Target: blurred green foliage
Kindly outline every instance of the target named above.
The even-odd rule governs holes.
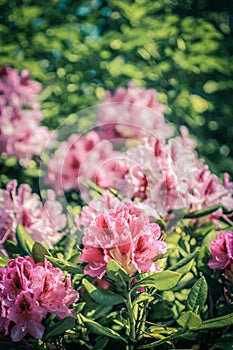
[[[51,128],[57,127],[59,123],[72,114],[85,108],[97,104],[104,97],[105,89],[113,90],[120,86],[126,86],[128,81],[132,80],[138,85],[159,90],[159,100],[168,106],[166,114],[167,119],[178,126],[183,124],[187,125],[191,133],[197,137],[199,153],[206,158],[213,171],[220,172],[226,171],[230,172],[233,167],[232,153],[233,121],[233,2],[212,0],[136,0],[132,1],[114,0],[52,0],[48,2],[43,0],[0,0],[0,65],[9,64],[19,69],[26,68],[30,70],[32,77],[42,82],[44,88],[41,98],[45,119],[44,123]],[[86,127],[91,126],[93,121],[85,119]]]

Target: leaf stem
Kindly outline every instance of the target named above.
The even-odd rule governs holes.
[[[134,317],[133,306],[131,298],[131,294],[129,286],[129,281],[127,284],[127,290],[125,290],[125,302],[128,314],[129,320],[130,331],[129,332],[129,336],[132,343],[133,344],[130,344],[128,348],[129,350],[133,350],[134,348],[133,342],[134,344],[136,341],[136,322]]]

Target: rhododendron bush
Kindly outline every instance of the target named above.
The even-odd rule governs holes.
[[[18,72],[9,66],[0,69],[0,152],[5,165],[9,167],[13,158],[19,169],[23,169],[24,178],[15,173],[2,186],[0,193],[0,345],[11,348],[66,349],[232,349],[233,309],[233,183],[228,172],[222,178],[211,172],[204,159],[200,158],[196,150],[196,143],[185,126],[177,127],[166,122],[164,115],[166,107],[158,99],[156,91],[137,87],[132,81],[126,88],[117,87],[114,93],[106,92],[106,97],[101,104],[67,118],[55,131],[48,130],[43,124],[43,117],[38,98],[41,86],[31,78],[28,71]],[[81,114],[86,117],[95,115],[96,123],[91,130],[82,130],[77,122]],[[29,172],[31,163],[35,172]]]

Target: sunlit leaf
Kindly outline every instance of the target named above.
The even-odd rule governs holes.
[[[80,267],[80,266],[73,264],[68,262],[63,259],[54,258],[54,257],[46,255],[45,257],[56,267],[57,267],[65,271],[67,271],[74,274],[80,274],[82,277],[82,271]]]
[[[24,225],[18,224],[16,230],[16,238],[20,248],[24,254],[31,256],[32,256],[32,248],[35,242],[23,226]]]
[[[126,283],[130,278],[128,274],[126,272],[116,261],[112,260],[110,260],[107,265],[106,268],[107,275],[109,279],[113,281],[120,286],[124,286]]]
[[[195,310],[201,311],[205,304],[207,297],[208,291],[208,287],[205,279],[203,275],[201,278],[197,280],[191,289],[187,299],[187,308],[194,312],[197,311]]]
[[[5,267],[7,264],[9,260],[9,258],[4,255],[4,254],[0,252],[0,267]]]
[[[44,262],[44,258],[46,255],[49,256],[51,255],[49,251],[41,244],[39,242],[35,242],[33,245],[32,250],[32,256],[35,263],[40,262]]]
[[[183,274],[188,272],[192,266],[192,263],[194,259],[195,259],[198,254],[198,251],[196,251],[186,256],[188,257],[183,258],[180,260],[175,264],[170,267],[169,270],[178,272]]]
[[[98,288],[91,283],[86,279],[84,279],[83,278],[82,283],[88,293],[92,299],[98,303],[106,305],[115,305],[120,304],[125,301],[121,294],[117,294],[111,291]]]
[[[92,333],[97,334],[104,335],[114,339],[121,340],[125,342],[127,341],[119,334],[113,330],[107,327],[105,327],[98,323],[88,318],[81,314],[78,315],[78,316],[81,320],[87,327]]]
[[[167,270],[167,271],[158,272],[150,274],[148,276],[141,279],[132,286],[131,289],[134,290],[138,288],[151,287],[153,287],[157,289],[162,291],[165,290],[169,290],[175,287],[179,281],[182,275],[180,273]]]
[[[233,325],[233,313],[232,313],[230,314],[229,314],[219,317],[207,320],[202,323],[201,327],[197,328],[201,330],[214,329],[225,327]]]
[[[177,319],[177,323],[182,327],[185,329],[194,329],[200,327],[200,326],[202,323],[201,319],[195,314],[191,311],[189,311],[184,313]]]
[[[211,214],[218,210],[221,206],[222,205],[216,205],[209,207],[201,209],[202,210],[197,210],[197,211],[186,214],[185,215],[184,217],[186,218],[195,219],[203,217]]]

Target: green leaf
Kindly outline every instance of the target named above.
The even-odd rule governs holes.
[[[119,334],[115,331],[107,327],[105,327],[98,323],[92,320],[85,317],[84,315],[80,314],[78,315],[78,319],[80,318],[81,320],[87,327],[90,331],[91,332],[95,334],[105,335],[106,336],[114,339],[121,340],[127,343],[125,339]]]
[[[102,336],[104,337],[100,337],[102,338],[98,339],[96,343],[98,344],[98,350],[102,350],[106,349],[106,347],[109,341],[109,338]]]
[[[120,304],[125,301],[124,300],[123,296],[119,294],[114,293],[114,292],[102,289],[100,289],[95,286],[86,279],[84,279],[83,278],[82,283],[88,293],[92,299],[98,303],[106,305],[116,305]]]
[[[44,262],[45,255],[46,256],[51,256],[50,252],[40,243],[39,242],[35,242],[32,248],[32,256],[35,263],[40,262]]]
[[[184,274],[188,272],[192,266],[192,260],[194,260],[198,254],[198,251],[196,251],[186,256],[188,257],[183,258],[175,264],[168,269],[171,271],[175,271]]]
[[[207,320],[202,323],[202,324],[198,329],[198,330],[202,330],[220,328],[225,327],[233,325],[233,313],[232,313],[220,317]]]
[[[194,329],[200,327],[201,323],[202,325],[202,320],[195,314],[191,311],[190,311],[183,313],[177,320],[177,322],[182,328],[187,329]]]
[[[178,329],[176,328],[161,326],[152,326],[147,329],[148,334],[147,332],[144,336],[147,335],[148,338],[151,334],[152,334],[156,332],[158,335],[158,333],[161,334],[168,335],[176,333]]]
[[[85,302],[79,302],[75,307],[76,314],[82,312],[86,304]]]
[[[82,270],[81,270],[80,266],[75,265],[68,262],[63,259],[54,258],[54,257],[46,255],[45,257],[56,267],[57,267],[63,270],[73,274],[82,274]]]
[[[97,304],[97,303],[93,301],[93,303],[95,303],[93,307],[91,309],[86,303],[85,312],[86,316],[89,317],[94,318],[95,320],[99,319],[103,317],[105,318],[112,310],[112,306],[100,304]],[[87,310],[88,306],[89,308],[87,312]]]
[[[187,308],[192,311],[195,312],[200,310],[204,307],[207,297],[208,291],[208,287],[205,279],[203,275],[201,278],[197,280],[191,289],[188,296],[187,301]]]
[[[4,254],[0,252],[0,267],[5,267],[8,263],[10,259],[4,255]]]
[[[70,257],[71,258],[67,261],[70,263],[74,264],[78,262],[78,259],[81,254],[81,252],[77,252],[79,253],[76,253]]]
[[[151,295],[145,292],[140,293],[135,299],[134,298],[133,305],[145,302],[152,302],[150,301],[154,300],[154,296]]]
[[[174,312],[172,309],[172,303],[169,302],[165,300],[157,300],[154,305],[154,310],[155,308],[156,312],[153,317],[155,321],[170,322],[174,322],[174,318],[175,318]]]
[[[67,317],[58,322],[53,324],[53,326],[49,327],[44,336],[43,339],[46,340],[52,337],[62,334],[67,330],[74,328],[75,328],[76,323],[76,319],[74,317],[70,316]]]
[[[32,248],[35,242],[25,229],[22,224],[18,224],[16,230],[16,238],[19,246],[23,253],[23,254],[27,255],[32,256]]]
[[[176,286],[180,279],[182,275],[180,273],[167,270],[165,271],[157,272],[153,273],[146,277],[141,279],[130,288],[134,290],[138,288],[147,287],[153,287],[157,289],[162,291],[165,290],[169,290]]]
[[[9,239],[5,242],[4,243],[4,249],[6,250],[10,257],[14,257],[16,255],[20,255],[22,253],[20,249],[18,244],[14,241],[10,239]]]
[[[205,223],[204,223],[199,227],[195,228],[194,232],[193,230],[193,235],[196,237],[203,237],[207,235],[207,234],[213,230],[216,230],[216,227],[213,221],[209,221]]]
[[[194,219],[203,217],[209,215],[218,210],[221,206],[222,205],[214,205],[216,206],[211,206],[200,210],[194,211],[196,212],[189,213],[184,216],[184,218]]]
[[[153,349],[159,345],[166,343],[169,343],[167,344],[172,345],[172,343],[170,341],[176,338],[178,338],[185,332],[181,329],[178,329],[177,331],[171,334],[166,337],[163,337],[163,338],[151,343],[143,345],[139,345],[138,348],[139,349],[149,349],[149,350]]]
[[[125,286],[126,282],[129,281],[130,277],[129,276],[126,272],[116,261],[112,260],[110,260],[107,265],[106,268],[107,275],[110,280],[114,281],[117,285],[121,286]]]
[[[198,254],[197,261],[197,265],[196,263],[198,270],[199,270],[205,273],[205,275],[211,275],[212,273],[212,269],[209,268],[207,264],[210,258],[210,251],[208,246],[207,245],[202,245]],[[203,242],[201,243],[203,244]]]

